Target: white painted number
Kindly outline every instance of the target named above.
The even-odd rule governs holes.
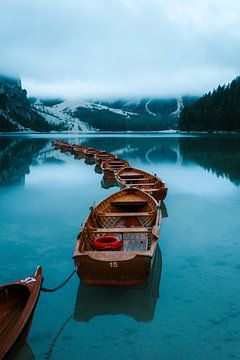
[[[31,277],[28,277],[23,280],[20,281],[27,284],[28,284],[32,282],[36,282],[36,279]]]
[[[118,267],[118,262],[110,262],[109,264],[111,268],[115,268]]]

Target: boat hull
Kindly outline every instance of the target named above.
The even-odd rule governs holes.
[[[137,287],[92,286],[86,285],[80,282],[74,309],[74,320],[79,321],[87,322],[96,317],[96,316],[109,315],[127,315],[140,322],[148,322],[153,319],[157,301],[158,301],[162,266],[162,260],[160,248],[158,246],[157,248],[152,267],[145,286]]]
[[[2,359],[0,356],[0,359],[6,360],[10,360],[15,358],[15,357],[25,344],[27,340],[28,335],[30,330],[33,318],[34,313],[36,306],[35,307],[31,316],[24,327],[19,335],[7,353]]]
[[[99,255],[98,259],[94,258],[89,254],[84,253],[73,257],[75,264],[77,273],[82,282],[89,285],[127,286],[136,286],[145,284],[151,269],[156,250],[157,242],[155,242],[151,251],[140,254],[124,254],[120,251],[110,252],[106,251]]]
[[[166,197],[168,192],[168,188],[165,186],[158,189],[153,189],[141,188],[141,190],[152,196],[156,201],[163,201]],[[120,189],[125,189],[127,186],[122,183],[116,178],[116,182]],[[131,185],[128,185],[128,187],[131,187]]]
[[[155,200],[159,201],[163,201],[167,195],[168,189],[165,183],[160,179],[156,176],[148,173],[141,170],[132,168],[131,167],[127,167],[118,171],[115,175],[116,180],[120,188],[123,189],[127,187],[130,188],[134,187],[139,189],[152,196]]]
[[[43,280],[41,267],[38,267],[36,273],[31,277],[8,284],[0,287],[1,306],[0,307],[1,314],[0,333],[0,359],[8,360],[13,358],[26,342],[26,339],[30,329],[35,309],[39,298],[41,286]]]

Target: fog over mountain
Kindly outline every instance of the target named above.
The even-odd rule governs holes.
[[[193,97],[184,97],[164,99],[154,98],[144,98],[136,100],[123,99],[115,101],[100,101],[49,99],[27,98],[27,90],[22,88],[21,82],[20,78],[7,77],[6,75],[0,74],[0,132],[13,132],[17,131],[28,132],[34,131],[41,132],[57,131],[78,132],[119,131],[151,131],[172,130],[177,128],[181,110],[186,105],[191,103],[196,99]]]
[[[48,1],[44,0],[1,0],[0,25],[1,57],[0,73],[14,75],[19,75],[30,96],[93,99],[159,97],[178,97],[185,94],[201,95],[220,84],[229,82],[240,73],[240,49],[239,45],[240,27],[240,2],[236,0],[203,0],[199,1],[185,0],[181,1],[177,0],[101,0],[83,1],[71,0],[65,2],[57,0]]]

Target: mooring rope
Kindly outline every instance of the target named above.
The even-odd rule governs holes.
[[[71,314],[64,322],[60,327],[57,333],[53,339],[49,349],[45,355],[44,356],[44,360],[49,360],[51,358],[55,348],[57,341],[64,329],[67,324],[72,320],[73,316],[73,314]]]
[[[43,287],[41,287],[41,291],[46,292],[54,292],[62,288],[72,277],[76,271],[76,269],[73,270],[73,271],[63,283],[56,287],[51,289]]]

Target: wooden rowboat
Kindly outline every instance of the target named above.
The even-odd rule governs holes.
[[[94,158],[94,155],[98,153],[100,151],[98,150],[93,148],[89,148],[85,150],[83,150],[85,156],[90,158]]]
[[[105,160],[107,161],[102,162],[101,167],[104,173],[104,177],[107,178],[114,178],[115,180],[115,173],[116,173],[121,169],[126,167],[130,167],[130,165],[128,161],[121,159],[116,157],[110,160]]]
[[[95,286],[90,286],[80,282],[76,299],[74,313],[74,321],[88,322],[97,316],[108,315],[127,315],[140,322],[148,322],[153,320],[155,310],[159,295],[159,290],[161,277],[162,263],[162,257],[160,248],[157,246],[152,267],[148,279],[146,286],[142,287],[133,287],[129,288],[123,287]]]
[[[80,151],[88,149],[89,147],[85,145],[75,145],[73,148],[72,152],[75,153],[79,152]]]
[[[118,171],[115,176],[119,186],[123,188],[128,187],[134,187],[140,189],[145,192],[151,195],[157,200],[162,200],[166,197],[168,189],[166,185],[162,180],[155,176],[141,170],[129,167],[127,167]]]
[[[75,158],[80,159],[84,158],[85,157],[85,153],[84,152],[88,149],[90,148],[87,146],[75,146],[72,151],[72,152],[75,156]]]
[[[83,150],[83,151],[85,159],[85,163],[89,165],[91,165],[95,164],[95,160],[94,156],[100,151],[92,148],[87,148],[89,149]]]
[[[0,360],[5,359],[12,359],[24,344],[31,326],[31,324],[35,308],[39,297],[41,286],[43,280],[41,267],[38,267],[34,275],[23,280],[16,281],[0,287]]]
[[[81,230],[77,239],[73,258],[75,263],[77,272],[81,280],[86,284],[105,285],[137,285],[144,284],[148,276],[157,246],[157,242],[161,220],[161,212],[160,205],[153,197],[138,189],[134,188],[127,188],[111,195],[102,201],[92,209]]]
[[[69,152],[72,152],[70,153],[75,154],[75,151],[79,149],[80,147],[80,150],[82,146],[76,144],[72,144],[71,149],[70,147]]]
[[[116,154],[115,156],[114,154],[103,151],[101,151],[97,152],[94,156],[95,162],[100,165],[101,165],[101,163],[107,160],[110,160],[116,158]]]
[[[52,144],[55,148],[59,150],[65,146],[69,144],[65,141],[55,140],[57,141],[53,141]]]

